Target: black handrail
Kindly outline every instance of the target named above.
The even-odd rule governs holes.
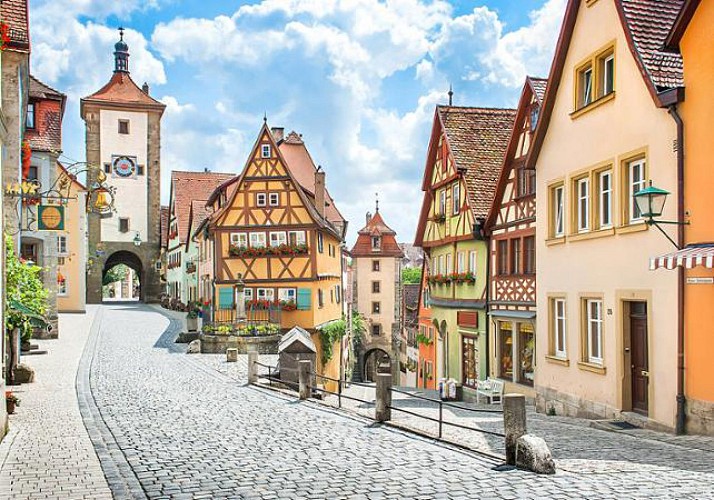
[[[440,404],[449,407],[467,411],[485,413],[494,413],[501,414],[504,412],[501,410],[495,410],[472,408],[462,406],[436,399],[431,398],[424,396],[419,395],[405,391],[393,388],[391,388],[392,391],[412,397]]]

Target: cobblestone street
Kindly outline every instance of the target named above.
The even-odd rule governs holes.
[[[679,440],[661,435],[634,436],[590,429],[580,423],[534,415],[532,429],[547,438],[560,468],[555,476],[541,476],[519,471],[498,472],[492,469],[498,462],[400,431],[377,425],[353,413],[340,412],[317,403],[298,403],[295,398],[245,385],[245,356],[236,364],[226,364],[223,355],[184,355],[185,346],[172,343],[182,324],[147,306],[102,306],[77,373],[77,393],[83,422],[93,445],[97,455],[80,456],[88,463],[70,462],[77,470],[61,469],[77,483],[96,475],[97,456],[115,498],[582,498],[714,498],[714,462],[712,453],[689,445],[691,438]],[[32,426],[17,423],[22,414],[11,417],[16,438],[2,443],[8,454],[0,474],[3,498],[83,498],[79,495],[46,492],[40,488],[31,497],[24,489],[8,495],[15,469],[30,470],[57,466],[37,459],[48,450],[30,444],[37,430],[59,436],[69,426],[48,414],[33,416]],[[75,445],[66,439],[46,444],[55,454],[76,455]],[[69,335],[48,345],[51,358],[55,349],[80,342]],[[23,386],[26,398],[41,387],[43,378],[33,385]],[[52,366],[52,370],[74,374],[74,366]],[[42,368],[37,375],[52,376]],[[35,483],[46,484],[42,474]]]

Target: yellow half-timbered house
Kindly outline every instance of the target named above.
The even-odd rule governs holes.
[[[241,278],[245,285],[245,299],[248,304],[280,306],[280,325],[283,332],[297,325],[314,334],[323,326],[342,317],[342,270],[341,247],[347,224],[337,210],[325,186],[325,172],[315,167],[299,135],[292,133],[284,140],[280,129],[271,130],[264,124],[242,173],[219,186],[207,202],[213,213],[207,225],[213,247],[214,282],[213,301],[214,319],[232,316],[238,295],[236,285]],[[314,338],[316,346],[321,349],[319,339]],[[337,366],[338,357],[333,355],[332,360]]]

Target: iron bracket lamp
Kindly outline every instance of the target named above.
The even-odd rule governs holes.
[[[671,225],[688,225],[690,221],[677,221],[655,220],[656,217],[660,217],[663,212],[666,199],[670,192],[653,186],[650,179],[648,187],[637,192],[633,196],[637,208],[641,216],[645,219],[645,223],[650,226],[654,226],[679,250],[679,246],[660,226],[664,224]]]

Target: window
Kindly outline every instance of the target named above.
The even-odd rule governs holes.
[[[256,193],[256,205],[260,207],[262,207],[266,206],[266,201],[267,197],[266,193]]]
[[[371,239],[372,245],[372,249],[375,250],[379,250],[381,247],[381,238],[378,236],[373,236]]]
[[[144,175],[144,165],[137,165],[137,175]]]
[[[318,252],[323,254],[324,250],[324,244],[323,235],[320,231],[317,234],[317,240]]]
[[[523,166],[519,166],[516,170],[516,180],[517,196],[522,197],[534,194],[536,186],[535,181],[535,169],[527,169]]]
[[[445,266],[444,259],[444,255],[439,255],[438,260],[438,274],[445,274],[446,269]]]
[[[106,174],[110,174],[111,172],[111,164],[109,163],[105,163],[104,166],[104,171]]]
[[[555,298],[550,300],[551,306],[551,319],[552,337],[551,342],[552,348],[552,352],[556,357],[565,358],[567,357],[566,346],[566,318],[565,299],[561,298]]]
[[[256,296],[257,300],[273,302],[275,298],[275,290],[272,288],[256,288]]]
[[[57,260],[57,264],[58,266],[62,266],[65,265],[65,257],[58,257]],[[157,263],[159,267],[160,268],[156,270],[160,270],[161,261],[157,262]]]
[[[270,158],[271,156],[271,146],[267,144],[265,144],[261,146],[261,158]]]
[[[534,104],[530,111],[530,132],[534,132],[536,128],[539,116],[539,106]]]
[[[510,241],[511,246],[510,259],[511,259],[510,266],[510,270],[511,274],[520,274],[521,252],[521,242],[519,238],[515,238]]]
[[[304,245],[306,241],[305,236],[305,231],[288,231],[288,238],[289,244],[294,246],[299,245]]]
[[[445,256],[446,266],[446,274],[448,275],[452,273],[453,271],[453,259],[452,255],[447,255]]]
[[[27,178],[26,180],[30,181],[39,180],[38,166],[31,165],[28,172]]]
[[[281,301],[292,302],[296,302],[297,292],[296,288],[280,288],[278,291],[278,299]]]
[[[57,240],[57,249],[58,255],[65,256],[66,256],[68,252],[67,243],[67,236],[65,235],[58,235]]]
[[[453,215],[457,215],[460,211],[460,185],[457,181],[452,188]]]
[[[127,233],[129,230],[129,219],[127,218],[119,218],[119,232],[123,233]]]
[[[588,64],[580,68],[577,73],[577,104],[576,109],[582,108],[590,104],[593,100],[593,72],[592,63],[588,63]]]
[[[372,293],[380,293],[380,282],[378,281],[372,281]]]
[[[124,135],[130,134],[129,133],[129,120],[125,120],[122,119],[118,120],[118,133]]]
[[[582,178],[575,181],[576,185],[576,197],[577,203],[576,210],[577,232],[584,232],[589,230],[589,178]]]
[[[375,314],[380,314],[381,309],[381,305],[380,302],[372,302],[372,313]]]
[[[372,324],[371,327],[371,333],[373,336],[377,336],[381,335],[381,325],[379,324]]]
[[[335,295],[337,303],[340,303],[341,301],[341,286],[339,285],[335,285]]]
[[[270,232],[270,247],[278,247],[281,245],[287,245],[287,237],[286,232],[282,231],[277,232]]]
[[[534,366],[535,338],[533,325],[530,323],[523,322],[517,324],[518,334],[518,361],[517,365],[518,369],[517,378],[518,382],[522,384],[532,386],[534,382]]]
[[[564,234],[564,188],[562,184],[551,188],[551,235],[553,237],[562,237]]]
[[[466,252],[458,252],[457,255],[457,273],[461,274],[466,272],[465,253]]]
[[[614,91],[614,53],[610,52],[599,58],[600,83],[599,98],[610,94]]]
[[[380,261],[378,260],[373,260],[372,263],[372,271],[376,272],[380,271]]]
[[[26,128],[31,129],[35,129],[35,108],[36,104],[33,102],[28,103],[27,107],[26,124]]]
[[[523,238],[523,243],[524,259],[523,270],[524,274],[535,274],[536,270],[535,236],[528,236]]]
[[[439,191],[439,215],[445,215],[446,213],[446,191],[447,190],[443,189]]]
[[[246,301],[250,301],[253,300],[253,289],[251,288],[244,288],[244,298]]]
[[[499,377],[508,380],[512,380],[513,376],[513,327],[511,322],[499,322],[499,334],[498,338],[499,356]]]
[[[470,272],[475,275],[477,271],[477,252],[475,251],[470,251],[469,254],[469,272]]]
[[[612,174],[609,170],[598,173],[598,197],[599,211],[598,215],[600,228],[606,228],[612,226]]]
[[[244,248],[248,247],[248,237],[247,233],[230,233],[230,244],[240,248]]]
[[[272,206],[279,206],[279,202],[280,198],[279,193],[269,193],[269,205]]]
[[[634,194],[645,188],[645,159],[641,158],[627,163],[627,175],[628,197],[627,209],[629,217],[628,218],[629,222],[638,222],[642,220],[642,217],[639,209],[635,201]]]
[[[319,308],[323,308],[324,306],[324,293],[322,289],[318,289],[317,293],[318,299],[318,306]]]
[[[262,248],[266,247],[266,234],[262,232],[251,232],[250,235],[250,246],[253,248]]]
[[[508,261],[508,240],[497,240],[497,275],[506,275],[508,271],[507,265]]]
[[[602,325],[603,321],[602,316],[602,301],[593,299],[585,299],[585,305],[587,329],[586,328],[587,336],[586,342],[587,350],[587,361],[593,363],[602,364]]]

